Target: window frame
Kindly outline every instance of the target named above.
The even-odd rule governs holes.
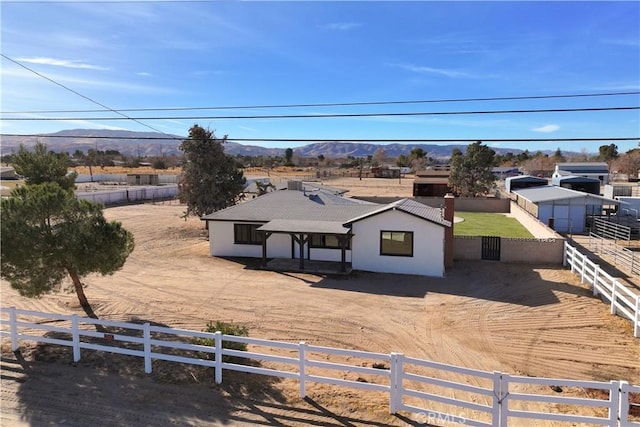
[[[329,233],[325,234],[312,234],[309,240],[309,247],[313,249],[341,249],[339,240],[338,235]],[[327,245],[326,240],[326,236],[335,237],[338,241],[336,246]],[[346,251],[351,249],[351,239],[347,239],[345,247]],[[315,237],[320,237],[321,243],[317,245],[314,241]]]
[[[414,231],[396,230],[380,230],[380,256],[386,256],[409,257],[414,257]],[[391,233],[391,241],[393,241],[393,234],[395,233],[399,234],[400,233],[411,236],[411,244],[409,253],[389,253],[384,251],[384,241],[390,239],[383,239],[384,233]]]
[[[264,239],[264,233],[255,231],[264,224],[246,223],[234,223],[234,244],[245,245],[262,246]],[[239,239],[240,233],[247,234],[247,239]]]

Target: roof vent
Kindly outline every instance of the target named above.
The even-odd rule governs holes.
[[[302,181],[292,180],[291,180],[287,182],[287,190],[294,191],[302,191],[303,189],[303,185]]]

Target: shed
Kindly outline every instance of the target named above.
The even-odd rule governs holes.
[[[449,182],[450,171],[446,170],[424,170],[416,172],[416,177],[413,184],[413,196],[434,197],[443,197],[447,194],[452,192]]]
[[[548,186],[548,180],[544,178],[537,177],[529,175],[521,175],[517,176],[509,177],[505,179],[505,188],[507,192],[511,192],[515,190],[529,188],[533,187]]]
[[[592,178],[596,178],[600,180],[602,184],[609,184],[609,169],[607,163],[603,162],[580,162],[578,163],[557,163],[552,178],[563,176],[578,176]]]
[[[588,216],[601,215],[607,207],[620,205],[620,201],[557,186],[545,186],[512,191],[516,196],[517,204],[543,223],[548,225],[558,232],[585,233]]]
[[[552,185],[570,189],[587,193],[599,195],[600,193],[601,182],[599,179],[580,176],[559,176],[552,178]]]
[[[159,179],[159,175],[157,174],[139,173],[141,174],[127,174],[127,185],[160,185]]]

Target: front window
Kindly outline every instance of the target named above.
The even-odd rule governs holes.
[[[399,231],[381,231],[380,254],[390,256],[402,256],[413,257],[413,232]]]
[[[256,230],[263,224],[234,224],[234,244],[262,245],[264,236],[264,234]]]
[[[341,248],[339,239],[336,235],[326,234],[315,234],[311,236],[310,245],[311,248],[340,249]],[[350,239],[347,238],[345,248],[350,250]]]

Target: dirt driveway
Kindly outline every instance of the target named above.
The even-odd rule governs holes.
[[[106,209],[106,217],[121,221],[135,236],[137,247],[122,270],[109,277],[92,276],[85,279],[87,296],[100,318],[115,320],[144,319],[180,328],[201,330],[210,319],[244,323],[253,337],[387,353],[392,352],[473,368],[524,375],[597,380],[623,379],[640,385],[640,340],[632,338],[631,324],[608,314],[608,306],[593,297],[571,272],[553,267],[477,262],[457,263],[444,279],[356,272],[347,278],[306,274],[267,272],[254,269],[250,261],[210,258],[204,225],[197,219],[181,220],[183,206],[147,204]],[[211,425],[235,424],[302,425],[402,425],[412,419],[389,416],[385,396],[328,386],[309,386],[309,400],[296,398],[297,384],[292,381],[274,381],[243,376],[217,387],[199,377],[173,384],[103,360],[100,364],[72,366],[66,361],[51,363],[34,361],[34,351],[26,350],[17,358],[3,345],[2,425],[55,423],[69,425]],[[22,298],[2,281],[2,306],[61,313],[81,313],[74,295],[63,292],[35,300]],[[130,364],[143,364],[134,358]]]

